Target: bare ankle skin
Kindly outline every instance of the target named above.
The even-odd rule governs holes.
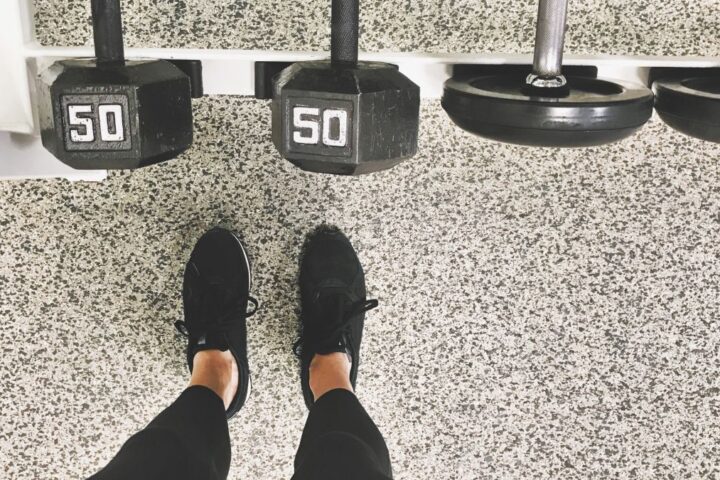
[[[210,389],[218,395],[223,401],[226,411],[234,397],[238,387],[238,368],[234,358],[230,351],[222,352],[218,350],[208,350],[195,353],[193,360],[193,370],[189,386],[204,386]]]
[[[309,373],[309,385],[316,401],[326,393],[335,389],[343,389],[354,392],[349,378],[351,363],[348,357],[345,353],[338,352],[325,355],[316,354],[310,364]]]

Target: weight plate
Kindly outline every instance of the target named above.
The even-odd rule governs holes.
[[[651,117],[653,105],[653,94],[651,89],[625,82],[614,82],[586,77],[567,77],[569,90],[566,95],[559,97],[544,97],[528,94],[524,76],[507,75],[491,75],[462,79],[450,79],[446,82],[442,102],[443,107],[454,122],[465,130],[483,137],[503,142],[533,146],[562,147],[583,147],[600,145],[617,141],[627,137],[644,125]]]
[[[656,95],[656,109],[661,118],[671,127],[690,136],[709,141],[720,143],[720,77],[699,77],[679,80],[658,80],[652,85]]]

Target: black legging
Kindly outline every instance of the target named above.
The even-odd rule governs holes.
[[[229,433],[222,400],[213,392],[205,387],[195,386],[184,391],[176,401],[153,420],[147,427],[130,438],[105,468],[90,478],[94,480],[158,480],[171,478],[175,480],[225,480],[228,474],[231,454]],[[381,434],[353,393],[339,389],[328,392],[317,401],[310,411],[295,459],[295,473],[292,480],[387,480],[393,478],[388,451]]]

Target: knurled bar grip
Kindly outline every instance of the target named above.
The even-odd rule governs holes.
[[[331,43],[331,62],[334,64],[356,64],[358,60],[359,15],[359,0],[332,0]]]
[[[124,54],[120,0],[91,0],[91,6],[94,40],[96,59],[98,64],[124,64]]]
[[[533,70],[534,74],[542,78],[549,78],[561,76],[565,33],[567,18],[568,0],[540,0],[538,12]]]

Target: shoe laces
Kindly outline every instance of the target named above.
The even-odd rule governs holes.
[[[319,335],[311,342],[307,341],[307,336],[304,330],[293,345],[293,352],[299,359],[304,351],[309,351],[314,352],[318,350],[323,346],[338,342],[341,337],[345,334],[349,334],[353,323],[359,321],[362,315],[377,307],[380,303],[376,300],[363,300],[352,303],[346,302],[339,302],[340,311],[338,315],[341,320],[335,325],[333,329]],[[319,302],[319,294],[315,299]],[[350,307],[346,309],[347,304],[349,303]]]
[[[246,299],[241,297],[235,300],[227,306],[224,305],[223,299],[227,297],[232,287],[223,287],[220,281],[204,282],[204,286],[198,294],[201,298],[201,311],[200,320],[193,325],[193,330],[198,329],[200,334],[212,332],[223,333],[228,333],[239,319],[246,319],[254,315],[259,307],[259,301],[250,295]],[[190,337],[190,329],[187,322],[182,319],[174,323],[175,328],[180,334],[186,337]]]

